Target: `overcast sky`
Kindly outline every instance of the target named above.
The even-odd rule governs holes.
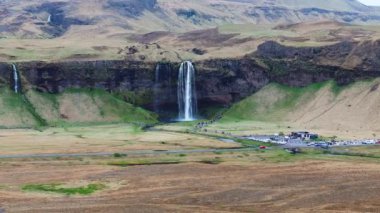
[[[367,5],[371,5],[380,6],[380,0],[358,0],[361,2]]]

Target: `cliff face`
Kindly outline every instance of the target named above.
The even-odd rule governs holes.
[[[260,58],[269,59],[272,61],[288,61],[293,64],[297,64],[303,63],[309,66],[325,66],[340,67],[347,70],[364,71],[372,72],[380,70],[380,40],[373,41],[369,40],[364,42],[346,41],[340,42],[332,45],[313,47],[295,47],[285,46],[273,41],[266,42],[259,46],[257,51],[251,55]]]
[[[215,59],[195,62],[197,95],[200,108],[228,105],[252,94],[271,82],[275,82],[291,86],[306,86],[313,83],[334,79],[340,84],[347,84],[359,79],[380,76],[380,72],[376,71],[374,67],[369,66],[368,61],[376,59],[376,48],[372,48],[367,55],[375,55],[349,70],[343,66],[352,55],[352,51],[359,52],[357,43],[346,42],[326,47],[309,47],[297,48],[283,46],[274,42],[267,42],[258,48],[256,53],[240,59]],[[55,63],[35,62],[18,63],[17,67],[21,77],[22,85],[24,90],[33,89],[43,92],[52,93],[60,93],[69,88],[98,88],[121,95],[126,101],[157,111],[158,113],[175,112],[177,108],[177,85],[178,71],[180,64],[176,63],[160,63],[158,71],[156,62],[126,61],[96,61],[82,62],[74,61],[72,62],[59,62]],[[11,64],[0,64],[0,85],[14,85]]]
[[[24,83],[30,87],[42,92],[57,93],[63,92],[66,88],[99,88],[104,90],[117,92],[120,91],[133,91],[142,90],[146,88],[151,88],[153,84],[154,72],[153,72],[155,64],[151,63],[135,62],[130,62],[126,63],[122,61],[91,61],[85,62],[75,61],[71,62],[49,63],[39,62],[21,63],[17,64],[18,69],[23,77]]]
[[[111,61],[95,61],[93,62],[68,62],[52,63],[38,62],[18,63],[17,67],[22,79],[22,84],[24,89],[34,89],[41,92],[53,93],[60,93],[69,88],[98,88],[123,95],[126,101],[157,111],[163,111],[167,110],[172,111],[176,110],[177,104],[177,87],[178,71],[180,64],[176,63],[160,63],[158,74],[157,71],[157,63],[149,62]],[[246,59],[237,59],[233,60],[211,60],[194,63],[196,70],[196,79],[197,95],[200,107],[204,107],[212,105],[226,105],[249,95],[261,88],[269,82],[266,72],[252,60]],[[10,64],[0,64],[0,79],[3,85],[13,85],[12,68]]]
[[[377,41],[370,41],[359,43],[346,41],[327,46],[315,47],[291,47],[282,45],[272,41],[268,41],[258,47],[258,50],[249,56],[256,58],[267,67],[269,77],[271,81],[293,86],[306,86],[312,83],[333,79],[340,85],[348,84],[360,79],[380,76],[380,51],[380,43]]]
[[[245,58],[241,59],[219,60],[210,60],[194,63],[197,70],[197,93],[200,105],[201,106],[219,104],[228,105],[249,95],[259,90],[269,82],[268,74],[266,70],[258,65],[254,60]]]

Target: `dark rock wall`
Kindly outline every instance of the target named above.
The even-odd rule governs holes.
[[[239,100],[250,95],[269,83],[268,75],[264,69],[256,64],[255,61],[247,59],[223,59],[219,60],[210,60],[194,63],[197,71],[197,94],[200,107],[204,106],[217,104],[228,105],[231,103]]]
[[[134,62],[125,63],[122,61],[92,61],[90,62],[72,62],[50,63],[38,62],[18,63],[17,66],[20,72],[24,77],[25,83],[34,88],[42,92],[57,93],[63,92],[66,88],[99,88],[114,92],[129,90],[128,91],[140,90],[146,88],[151,88],[153,85],[152,79],[154,75],[153,71],[154,63]]]
[[[314,71],[321,71],[327,67],[336,67],[344,71],[344,68],[354,71],[359,72],[367,71],[371,72],[376,71],[380,71],[380,40],[373,41],[370,40],[362,42],[350,41],[345,41],[326,46],[310,47],[293,47],[282,45],[273,41],[269,41],[259,45],[258,50],[250,55],[268,61],[267,65],[274,66],[280,62],[293,67],[293,69],[303,69],[309,72]],[[287,72],[293,72],[288,70]]]
[[[376,77],[380,77],[380,41],[369,41],[360,43],[352,41],[346,41],[327,46],[315,47],[293,47],[285,46],[273,41],[268,41],[259,46],[257,51],[249,56],[262,62],[265,66],[271,81],[292,86],[307,86],[308,84],[334,79],[340,85],[348,84],[361,79]]]
[[[334,80],[343,85],[361,79],[380,76],[380,72],[373,69],[362,69],[360,65],[355,69],[345,69],[339,66],[325,65],[319,63],[319,57],[327,55],[338,60],[349,52],[356,44],[344,43],[324,48],[287,48],[272,42],[261,45],[256,53],[240,59],[213,59],[195,62],[197,95],[200,108],[228,105],[252,94],[271,82],[275,82],[287,85],[300,87],[328,80]],[[157,105],[160,112],[175,111],[177,107],[177,85],[178,71],[180,64],[176,63],[161,63],[160,69],[159,84],[157,85],[156,67],[157,63],[153,62],[131,61],[75,61],[54,63],[38,62],[17,63],[24,90],[35,89],[42,92],[55,93],[60,93],[69,88],[98,88],[123,95],[126,101],[157,111]],[[12,85],[12,64],[0,63],[0,85],[7,86]],[[375,50],[370,50],[371,55],[379,55]]]
[[[160,78],[161,83],[159,93],[154,91],[156,81],[155,70],[157,64],[152,62],[100,61],[93,61],[91,62],[64,62],[56,63],[34,62],[17,63],[17,67],[22,77],[22,83],[25,89],[35,89],[42,92],[55,93],[60,93],[69,88],[98,88],[117,93],[133,92],[138,95],[145,94],[151,94],[145,96],[142,105],[150,109],[154,108],[155,95],[159,95],[159,104],[161,108],[173,110],[177,107],[177,87],[178,71],[180,64],[176,63],[165,63],[161,65]],[[196,80],[197,94],[199,101],[199,105],[203,107],[211,105],[227,105],[251,94],[266,85],[269,81],[265,70],[256,64],[255,61],[248,59],[225,59],[221,60],[210,60],[193,63],[196,69]],[[10,77],[12,70],[11,65],[4,63],[0,65],[0,84],[2,79],[3,85],[10,85],[12,81]]]

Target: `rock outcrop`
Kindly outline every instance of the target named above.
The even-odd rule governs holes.
[[[352,41],[353,42],[346,41],[327,46],[313,47],[295,47],[285,46],[273,41],[268,41],[258,47],[258,50],[249,56],[256,58],[267,67],[269,78],[274,82],[292,86],[306,86],[313,83],[334,79],[340,85],[348,84],[360,79],[371,77],[376,77],[380,76],[380,62],[380,42],[376,41],[369,41],[360,43]]]
[[[366,46],[370,47],[369,43],[344,42],[324,47],[287,47],[274,42],[267,42],[260,46],[256,52],[243,58],[231,59],[213,59],[201,61],[195,61],[197,95],[200,108],[229,105],[250,95],[271,82],[275,82],[286,85],[301,87],[328,80],[334,80],[341,85],[348,84],[360,79],[380,76],[380,72],[376,68],[376,60],[380,55],[377,48],[378,42],[373,42],[371,47],[364,54],[360,47]],[[167,111],[177,111],[177,83],[179,63],[161,62],[159,78],[163,80],[158,93],[154,91],[157,76],[155,70],[158,62],[130,61],[119,61],[75,61],[49,63],[45,62],[28,62],[16,64],[21,75],[24,90],[33,89],[43,92],[52,93],[60,93],[69,88],[99,88],[123,96],[126,101],[153,110],[155,104]],[[11,86],[11,76],[12,70],[10,64],[2,63],[0,67],[0,84]],[[360,53],[364,55],[360,62],[348,68],[347,63],[355,54],[359,57]],[[155,102],[158,94],[160,100]]]

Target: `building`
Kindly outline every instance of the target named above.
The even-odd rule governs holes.
[[[299,132],[292,132],[290,136],[290,138],[295,139],[310,140],[314,140],[319,138],[318,134],[314,134],[306,131],[301,131]]]

